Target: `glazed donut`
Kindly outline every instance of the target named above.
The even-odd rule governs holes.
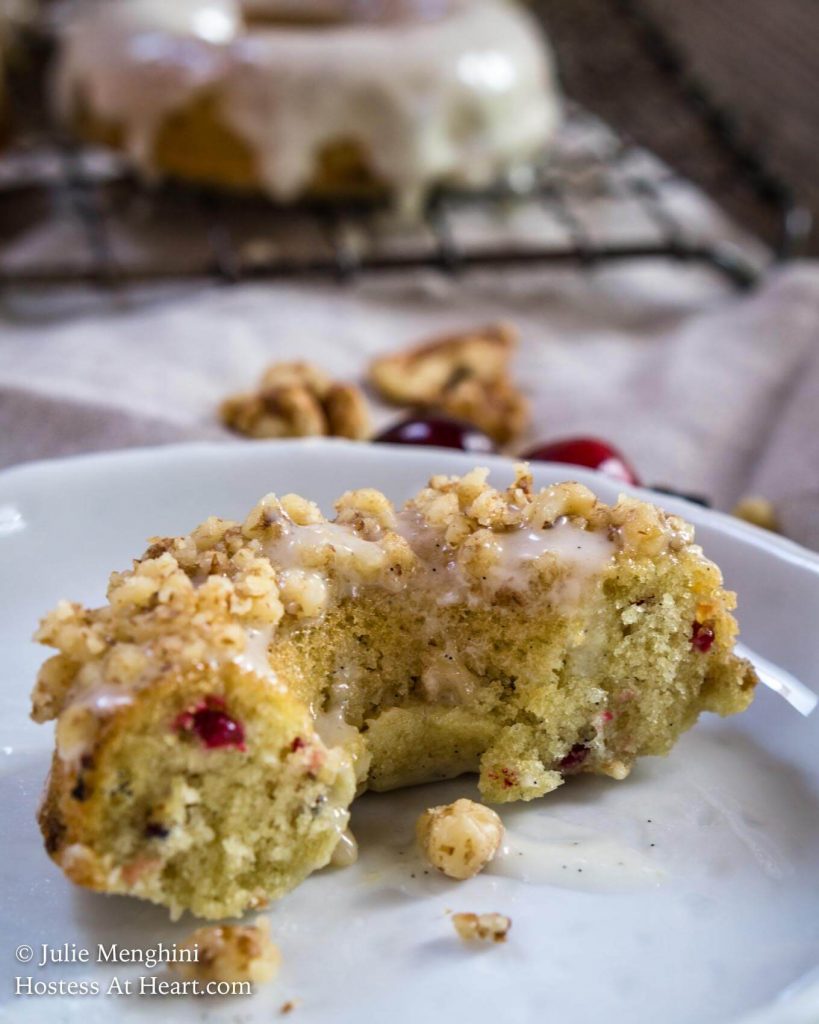
[[[732,652],[737,628],[718,568],[704,558],[687,523],[633,498],[606,507],[586,488],[570,482],[535,492],[524,468],[505,492],[491,488],[482,469],[460,478],[436,477],[400,512],[376,489],[342,495],[334,523],[303,497],[268,495],[241,524],[210,519],[187,537],[158,539],[130,571],[112,575],[107,606],[94,610],[64,601],[45,619],[37,638],[59,651],[42,667],[34,695],[35,720],[58,720],[53,768],[40,818],[48,852],[74,881],[94,889],[130,894],[205,916],[234,915],[276,897],[328,862],[343,832],[356,789],[383,790],[477,771],[483,798],[497,803],[541,797],[579,771],[624,779],[638,755],[666,753],[703,710],[734,714],[750,704],[756,680],[752,667]]]
[[[443,183],[480,188],[530,162],[554,134],[561,115],[551,57],[527,13],[505,0],[279,0],[106,0],[84,8],[64,27],[56,75],[56,101],[62,115],[83,138],[121,147],[144,174],[169,176],[232,189],[262,191],[283,203],[308,195],[353,196],[392,195],[404,207],[417,206],[433,186]]]

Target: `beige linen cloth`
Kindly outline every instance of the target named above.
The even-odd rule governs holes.
[[[763,494],[775,501],[793,538],[819,548],[819,266],[799,263],[773,273],[753,293],[737,294],[710,273],[657,263],[586,271],[475,274],[453,281],[432,273],[339,285],[286,284],[200,288],[80,313],[30,316],[40,300],[30,299],[26,318],[10,312],[0,328],[0,465],[91,450],[231,437],[218,423],[216,408],[226,393],[250,387],[264,366],[274,360],[310,359],[340,379],[362,380],[370,357],[430,335],[502,318],[516,323],[522,335],[514,373],[533,403],[533,422],[517,451],[537,441],[587,433],[608,439],[628,454],[645,482],[708,496],[718,507],[727,508],[745,493]],[[375,404],[375,420],[381,426],[401,414]]]
[[[623,448],[646,483],[706,496],[723,509],[750,492],[774,500],[788,535],[819,550],[819,264],[794,264],[770,274],[755,291],[740,295],[710,270],[652,261],[578,269],[474,273],[453,280],[433,271],[347,283],[179,287],[109,296],[75,291],[67,295],[16,292],[0,295],[0,466],[86,451],[194,440],[232,439],[218,422],[217,407],[226,394],[252,386],[265,366],[275,360],[310,359],[340,380],[363,380],[371,357],[443,333],[505,318],[522,333],[514,373],[533,403],[532,427],[512,451],[516,455],[536,442],[572,435],[598,435]],[[651,240],[658,224],[633,190],[634,181],[648,182],[690,240],[735,245],[756,263],[766,255],[697,190],[644,151],[626,146],[598,120],[572,106],[549,157],[548,167],[570,186],[572,205],[591,243]],[[534,198],[496,216],[482,205],[450,215],[450,226],[461,245],[506,242],[562,245],[565,226]],[[78,224],[57,207],[47,219],[19,237],[0,257],[10,266],[83,252]],[[203,223],[177,217],[146,228],[113,231],[111,241],[117,257],[127,262],[154,251],[201,250]],[[50,178],[50,162],[38,155],[0,162],[0,178]],[[304,237],[287,228],[288,247],[316,246],[315,225]],[[402,415],[373,402],[378,427]],[[265,229],[253,222],[250,237]]]

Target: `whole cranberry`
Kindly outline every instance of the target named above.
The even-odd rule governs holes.
[[[195,734],[206,748],[234,747],[239,750],[245,750],[244,730],[241,724],[226,713],[223,699],[215,695],[206,698],[204,702],[193,709],[182,712],[175,720],[174,727],[177,731]]]
[[[535,461],[549,461],[576,465],[598,470],[626,483],[639,486],[640,482],[636,472],[625,457],[615,447],[600,439],[585,437],[564,439],[535,447],[522,455],[524,459]]]
[[[211,708],[204,708],[194,712],[192,730],[207,748],[216,748],[228,746],[244,749],[244,731],[240,723],[229,716],[223,711]]]
[[[389,428],[373,438],[374,442],[411,445],[422,445],[455,449],[478,454],[491,454],[497,450],[491,439],[471,424],[458,420],[442,417],[414,417],[405,420]]]

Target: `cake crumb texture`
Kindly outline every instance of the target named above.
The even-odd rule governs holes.
[[[638,756],[665,754],[703,710],[732,715],[750,704],[756,680],[751,665],[734,655],[734,595],[724,589],[719,569],[705,558],[688,523],[627,496],[608,507],[577,482],[535,490],[527,467],[521,465],[507,490],[495,489],[482,468],[459,477],[437,476],[401,509],[367,487],[341,495],[332,522],[304,496],[268,494],[241,523],[210,518],[185,537],[157,537],[130,569],[111,575],[106,604],[93,610],[64,600],[43,620],[36,637],[58,652],[43,665],[33,693],[34,720],[56,720],[56,747],[40,821],[48,852],[74,882],[100,891],[126,893],[205,917],[221,917],[264,906],[331,861],[347,826],[354,795],[477,772],[482,801],[499,804],[542,797],[579,772],[623,780]]]
[[[498,943],[505,942],[512,924],[511,919],[504,915],[497,913],[488,913],[478,914],[467,912],[462,912],[452,915],[452,921],[458,935],[464,942],[472,942],[477,941]]]

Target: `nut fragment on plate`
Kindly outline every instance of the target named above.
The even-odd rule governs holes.
[[[752,496],[747,496],[737,503],[733,510],[733,515],[756,526],[776,532],[780,529],[773,504],[765,498]]]
[[[220,407],[221,420],[231,429],[249,437],[264,439],[310,436],[337,436],[357,440],[365,438],[370,434],[369,414],[363,393],[356,385],[334,382],[317,368],[307,362],[275,363],[265,371],[256,390],[227,397]]]
[[[452,916],[453,924],[460,938],[466,941],[490,941],[498,943],[505,941],[512,924],[510,917],[497,913],[485,913],[480,915],[473,913],[457,913]]]
[[[198,946],[195,962],[171,962],[168,968],[186,979],[204,982],[240,982],[265,983],[273,979],[278,971],[281,959],[280,951],[270,938],[268,919],[260,919],[252,925],[231,925],[207,926],[197,929],[190,935],[181,948],[192,949]]]
[[[492,859],[500,847],[504,832],[502,823],[498,815],[489,808],[470,800],[462,798],[451,804],[430,808],[419,817],[416,827],[417,838],[420,848],[430,863],[449,877],[458,880],[463,880],[478,874]]]
[[[528,422],[529,410],[527,401],[509,377],[509,363],[517,342],[517,332],[508,324],[497,324],[431,340],[406,350],[377,358],[370,366],[370,381],[382,397],[395,404],[416,406],[442,411],[473,423],[499,443],[506,443],[519,434]]]

